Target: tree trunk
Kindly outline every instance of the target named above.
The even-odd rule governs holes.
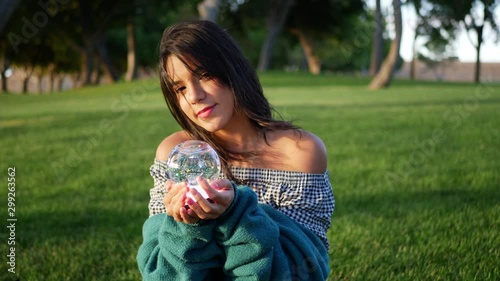
[[[36,77],[37,77],[38,94],[41,95],[43,92],[43,76],[40,72]]]
[[[50,93],[54,93],[55,91],[59,91],[58,87],[58,83],[60,83],[59,75],[54,72],[54,73],[51,74],[50,80]]]
[[[48,93],[53,93],[54,91],[54,83],[56,74],[55,73],[56,69],[56,65],[54,63],[50,63],[48,66],[47,70],[48,70],[49,86]]]
[[[480,83],[481,68],[480,53],[481,48],[483,41],[483,31],[484,25],[481,25],[476,28],[477,37],[476,54],[476,62],[475,67],[474,82],[476,83]]]
[[[309,72],[312,74],[317,75],[320,73],[321,69],[321,64],[320,59],[316,56],[314,55],[313,48],[313,44],[308,36],[304,33],[302,29],[298,28],[294,29],[291,29],[290,32],[298,37],[304,52],[308,66]]]
[[[395,31],[395,37],[391,44],[390,50],[388,55],[382,64],[380,71],[377,74],[372,80],[369,86],[370,89],[379,89],[383,87],[387,87],[390,85],[395,67],[399,56],[399,52],[401,43],[402,31],[402,25],[401,4],[400,0],[393,0],[394,17]]]
[[[416,41],[419,35],[417,31],[418,30],[415,30],[415,34],[412,45],[412,59],[410,67],[410,80],[415,80],[416,78],[416,70],[417,58],[418,58],[417,54],[416,45]]]
[[[72,75],[73,89],[76,88],[81,87],[81,85],[79,85],[80,81],[82,81],[83,80],[82,75],[83,75],[81,71],[78,72]]]
[[[199,19],[202,20],[206,20],[214,22],[216,22],[218,16],[220,3],[222,1],[218,0],[204,0],[197,5],[197,7],[199,14]]]
[[[63,90],[63,87],[65,75],[63,74],[57,74],[55,78],[55,82],[54,83],[57,91],[59,91],[59,92]]]
[[[8,92],[8,88],[7,79],[8,79],[5,74],[5,71],[2,71],[1,74],[1,89],[0,93],[6,93]]]
[[[25,76],[23,79],[23,90],[22,90],[24,94],[28,94],[28,91],[29,81],[33,73],[34,69],[32,66],[25,66],[24,68],[25,72]]]
[[[410,80],[415,80],[417,77],[417,63],[418,59],[417,44],[417,38],[421,35],[420,31],[423,26],[425,25],[427,20],[423,18],[421,11],[422,5],[422,1],[413,1],[413,4],[417,18],[417,21],[414,32],[415,32],[412,45],[412,59],[410,67]]]
[[[382,20],[381,7],[380,0],[376,0],[375,23],[375,30],[373,36],[372,50],[371,55],[371,59],[369,73],[372,77],[376,75],[380,69],[383,53],[383,35],[382,37],[383,31]]]
[[[50,74],[49,75],[49,91],[48,93],[50,94],[54,93],[55,85],[54,87],[55,79],[55,75],[56,74],[52,73]]]
[[[92,83],[92,74],[94,66],[93,62],[94,58],[94,46],[91,39],[87,38],[85,38],[84,46],[83,51],[81,54],[81,66],[80,71],[82,75],[79,78],[79,80],[77,86],[78,87],[84,86],[93,84]]]
[[[109,56],[109,53],[107,47],[105,43],[105,34],[101,34],[97,37],[96,44],[97,56],[99,60],[103,66],[103,69],[106,75],[111,81],[111,82],[115,82],[118,78],[118,75],[116,70]]]
[[[6,93],[8,92],[7,81],[6,72],[8,68],[8,63],[7,59],[5,55],[6,51],[6,42],[2,40],[0,43],[0,75],[1,85],[0,94],[2,93]]]
[[[93,80],[92,78],[93,84],[94,85],[99,85],[101,82],[102,74],[101,67],[99,67],[99,66],[95,68],[93,74],[92,73]],[[103,69],[105,67],[103,66],[102,66]]]
[[[272,53],[272,49],[277,38],[282,29],[286,19],[289,11],[295,2],[294,0],[273,0],[271,4],[270,13],[268,17],[268,33],[264,42],[261,49],[257,70],[261,71],[265,71],[269,69],[271,58]]]
[[[25,76],[27,77],[23,78],[23,90],[22,90],[24,94],[28,94],[28,86],[31,74],[30,76]]]
[[[416,81],[416,69],[417,59],[415,55],[412,58],[412,60],[410,66],[410,80],[414,81],[415,79]]]
[[[137,76],[137,71],[136,48],[136,41],[135,34],[134,25],[132,21],[130,21],[127,26],[127,45],[128,49],[127,58],[127,69],[126,73],[125,78],[126,81],[130,81],[134,80]]]

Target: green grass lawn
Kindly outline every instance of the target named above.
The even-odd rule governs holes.
[[[328,149],[330,175],[336,198],[336,208],[329,233],[331,280],[500,280],[500,85],[483,85],[396,81],[388,90],[367,91],[368,80],[325,75],[316,77],[303,74],[270,73],[261,76],[265,91],[278,112],[321,137]],[[142,240],[141,227],[148,214],[149,189],[153,186],[148,172],[158,144],[164,137],[178,129],[167,109],[155,79],[39,96],[0,95],[0,193],[1,197],[0,280],[15,280],[14,274],[8,273],[7,257],[9,253],[7,219],[8,167],[16,167],[15,215],[17,219],[15,233],[16,276],[23,280],[140,280],[135,255]]]

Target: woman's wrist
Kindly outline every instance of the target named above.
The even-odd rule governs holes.
[[[234,192],[233,200],[232,201],[229,205],[227,209],[218,217],[218,220],[222,220],[230,214],[232,209],[234,209],[236,202],[239,198],[239,192],[236,183],[235,183],[232,181],[230,182]]]

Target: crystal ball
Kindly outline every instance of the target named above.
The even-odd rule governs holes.
[[[208,196],[204,190],[199,185],[195,179],[199,176],[205,178],[209,182],[219,178],[221,167],[220,160],[215,150],[206,142],[197,140],[188,140],[177,145],[171,152],[167,161],[168,173],[169,177],[175,182],[187,182],[190,188],[195,188],[204,198],[208,198]],[[187,195],[193,199],[190,193]]]

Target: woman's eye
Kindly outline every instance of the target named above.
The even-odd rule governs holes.
[[[175,92],[178,94],[183,94],[186,88],[185,86],[182,86],[177,88],[176,87]]]
[[[206,72],[205,72],[203,73],[199,76],[200,81],[201,80],[205,79],[209,79],[211,78],[209,74]]]

